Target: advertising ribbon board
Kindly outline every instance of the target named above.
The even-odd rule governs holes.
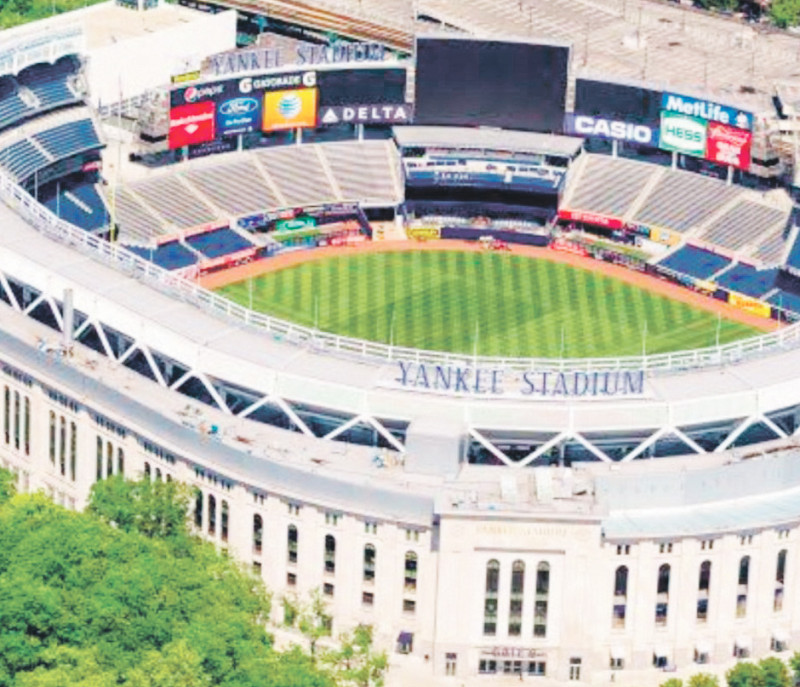
[[[746,112],[733,107],[714,102],[673,93],[665,92],[662,96],[661,110],[681,114],[702,119],[706,121],[714,121],[736,127],[741,129],[752,130],[753,122],[752,113]]]
[[[619,229],[623,228],[623,223],[620,219],[606,216],[595,213],[578,210],[560,209],[558,213],[559,219],[571,221],[577,221],[604,227],[611,229]]]
[[[716,122],[709,122],[707,138],[707,157],[710,161],[725,165],[729,165],[746,170],[750,168],[752,135],[750,131],[733,127]]]
[[[268,92],[264,94],[263,117],[263,131],[268,132],[280,130],[300,128],[312,128],[316,126],[317,120],[317,100],[318,90],[313,88]]]
[[[313,217],[303,216],[305,217],[297,217],[289,219],[280,219],[275,224],[275,231],[293,231],[316,227],[317,223],[316,219]]]
[[[213,101],[204,101],[173,107],[170,111],[170,116],[168,140],[170,149],[206,142],[215,139],[215,105]]]
[[[257,97],[249,97],[243,96],[225,100],[220,103],[217,109],[217,129],[219,136],[226,137],[260,130],[261,114],[261,99]]]
[[[660,149],[677,152],[704,158],[706,149],[706,121],[699,118],[665,111],[661,113]]]
[[[564,120],[564,132],[570,134],[575,134],[581,136],[623,141],[654,147],[658,146],[658,129],[644,124],[627,122],[598,116],[593,116],[567,113]]]
[[[403,104],[369,104],[334,106],[325,107],[321,108],[320,117],[320,125],[329,126],[343,123],[357,124],[361,123],[372,124],[409,124],[413,116],[413,105],[407,103]]]
[[[758,299],[743,295],[736,292],[729,292],[728,302],[732,305],[747,312],[766,318],[770,318],[771,314],[771,308],[769,304],[758,300]]]

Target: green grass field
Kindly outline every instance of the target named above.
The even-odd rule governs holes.
[[[757,334],[755,329],[632,286],[614,278],[546,260],[538,260],[506,254],[422,251],[364,254],[315,260],[221,288],[220,292],[238,302],[253,309],[333,333],[403,346],[473,354],[476,344],[480,355],[548,357],[592,357],[642,354],[643,343],[648,354],[715,345],[718,332],[721,343]]]

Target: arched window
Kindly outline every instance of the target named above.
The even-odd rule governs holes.
[[[740,563],[739,569],[738,584],[740,585],[747,586],[749,583],[749,568],[750,558],[747,554],[741,558]]]
[[[525,565],[523,561],[517,560],[512,564],[511,579],[511,589],[509,605],[509,611],[508,634],[511,636],[520,636],[522,628],[522,613],[524,593],[524,585]]]
[[[30,454],[30,398],[25,395],[24,404],[24,448],[26,456]]]
[[[657,595],[655,617],[657,625],[666,625],[668,614],[670,575],[670,564],[663,564],[659,567],[657,583]]]
[[[298,556],[298,531],[296,525],[289,525],[287,535],[287,541],[288,559],[289,563],[296,563]]]
[[[162,473],[161,469],[157,467],[155,470],[155,481],[161,482],[162,480]]]
[[[484,621],[483,634],[487,636],[495,636],[497,627],[498,594],[499,586],[500,565],[497,560],[491,560],[487,563],[486,570],[485,590]]]
[[[542,637],[546,636],[549,593],[550,567],[547,562],[542,562],[537,565],[536,584],[536,592],[534,612],[534,636],[538,637]]]
[[[62,476],[66,476],[66,449],[67,451],[66,421],[63,415],[60,417],[59,432],[59,462],[60,472]]]
[[[625,565],[618,567],[615,572],[614,587],[614,595],[613,610],[612,627],[617,628],[624,628],[626,615],[627,605],[628,569]]]
[[[70,424],[70,479],[74,482],[76,479],[77,451],[77,425],[73,420]]]
[[[4,437],[6,445],[10,443],[10,390],[8,386],[4,386]]]
[[[107,441],[106,446],[106,476],[109,477],[113,474],[113,447],[110,441]]]
[[[785,573],[787,552],[786,548],[779,551],[777,558],[773,609],[775,612],[782,610],[783,603],[784,587]]]
[[[363,578],[364,582],[371,582],[375,579],[376,549],[371,543],[364,546],[363,567]]]
[[[404,574],[404,585],[406,591],[415,591],[417,586],[417,554],[412,551],[407,551],[405,555]]]
[[[222,500],[221,503],[220,529],[221,531],[221,539],[224,543],[228,541],[229,515],[229,506],[227,500]]]
[[[736,607],[736,617],[743,617],[746,615],[749,580],[749,571],[750,557],[747,554],[740,559],[738,578],[738,583]]]
[[[125,462],[124,451],[121,447],[118,447],[117,452],[117,474],[124,475],[124,466]]]
[[[195,501],[194,514],[196,527],[202,531],[203,515],[204,497],[202,491],[199,489],[195,489]],[[145,462],[145,475],[150,476],[150,466],[148,462]]]
[[[335,537],[329,534],[325,536],[324,547],[324,571],[327,573],[335,573],[335,566],[336,544]]]
[[[98,435],[96,442],[96,478],[98,482],[103,479],[103,439]],[[51,412],[51,447],[52,449],[51,462],[54,462],[55,439],[54,422],[54,417]]]
[[[151,468],[150,463],[146,461],[144,464],[144,473],[147,478],[151,478]]]
[[[51,464],[55,466],[56,452],[56,436],[57,432],[56,423],[56,417],[54,412],[50,410],[49,415],[49,456]],[[102,478],[102,471],[98,475],[98,480]]]
[[[705,622],[707,619],[709,598],[711,567],[711,561],[705,561],[701,563],[699,570],[698,595],[696,617],[699,622]]]
[[[216,498],[212,495],[208,495],[208,533],[213,536],[216,532]],[[157,470],[157,478],[160,479],[160,470]]]
[[[255,514],[253,518],[253,550],[256,555],[260,555],[262,553],[263,539],[263,520],[261,514]]]
[[[21,416],[20,407],[20,397],[19,392],[15,391],[14,394],[14,446],[18,451],[20,448],[20,439],[21,429],[20,414]]]

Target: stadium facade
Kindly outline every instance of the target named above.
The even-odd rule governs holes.
[[[723,668],[742,657],[783,656],[800,642],[798,575],[800,503],[800,404],[798,324],[742,343],[668,355],[586,361],[502,360],[414,351],[344,339],[265,318],[232,304],[96,235],[60,220],[4,173],[0,177],[0,312],[0,456],[26,491],[43,489],[62,505],[81,509],[94,482],[114,474],[184,481],[195,489],[193,512],[197,531],[255,569],[278,596],[321,589],[332,610],[334,633],[360,623],[372,624],[381,645],[419,658],[435,676],[544,678],[564,682],[659,683],[672,668],[683,674]],[[359,156],[361,143],[335,144]]]

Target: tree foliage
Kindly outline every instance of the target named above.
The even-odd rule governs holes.
[[[726,673],[726,680],[728,687],[765,687],[764,676],[763,672],[760,666],[750,662],[740,662]]]
[[[772,21],[780,28],[786,28],[800,24],[800,0],[773,0],[769,10]]]
[[[761,660],[758,665],[761,670],[765,687],[790,687],[791,683],[791,679],[788,667],[781,659],[773,656]]]
[[[688,681],[688,687],[719,687],[719,682],[717,677],[708,673],[699,673],[691,676]]]
[[[16,25],[41,19],[91,5],[102,0],[1,0],[0,5],[0,28],[9,28]]]
[[[110,480],[94,491],[90,510],[79,514],[56,506],[42,495],[13,495],[0,505],[0,687],[227,687],[332,687],[331,677],[315,669],[310,657],[297,649],[282,655],[274,650],[265,626],[270,606],[269,597],[258,581],[213,547],[190,535],[185,525],[185,497],[179,488]],[[0,472],[0,485],[7,483]]]
[[[365,625],[359,625],[350,632],[340,635],[338,648],[324,652],[321,658],[321,664],[327,667],[339,685],[357,687],[383,687],[385,676],[388,665],[388,658],[385,652],[375,652],[373,645],[373,638],[372,627]]]
[[[331,636],[331,617],[325,601],[319,589],[315,589],[310,592],[307,600],[301,600],[291,596],[286,596],[282,599],[284,611],[284,624],[297,629],[307,638],[312,660],[316,661],[317,651],[317,645],[320,639]]]

